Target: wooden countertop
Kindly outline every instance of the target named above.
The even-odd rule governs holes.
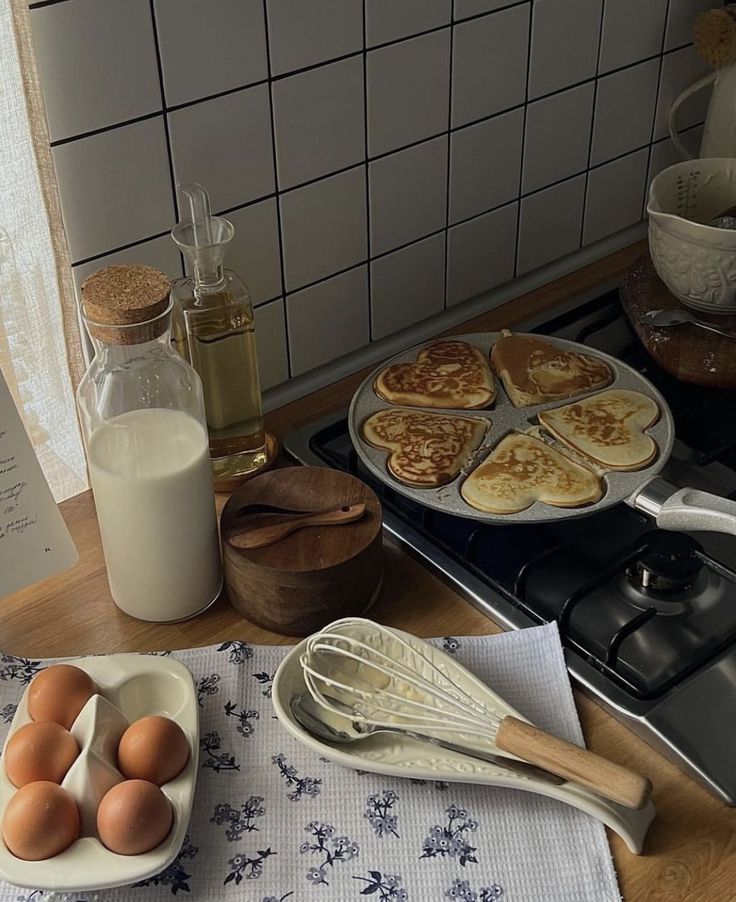
[[[74,569],[3,599],[0,614],[0,646],[7,653],[28,656],[60,656],[201,646],[235,638],[263,644],[289,644],[295,640],[263,630],[245,621],[223,598],[201,616],[181,624],[159,625],[138,622],[119,612],[110,598],[91,493],[86,492],[60,505],[81,557]],[[658,815],[648,833],[644,855],[632,856],[618,837],[609,833],[624,902],[725,902],[736,899],[736,810],[726,807],[576,689],[575,696],[588,747],[651,776]],[[384,588],[370,616],[388,625],[401,627],[422,636],[487,634],[499,632],[499,628],[394,546],[386,544]],[[457,332],[492,330],[521,321],[599,282],[621,275],[642,251],[642,242],[452,330]],[[269,426],[280,436],[347,403],[363,374],[358,373],[268,415]]]

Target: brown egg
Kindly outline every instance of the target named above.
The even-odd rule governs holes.
[[[85,671],[71,665],[59,664],[50,667],[40,672],[33,680],[29,688],[28,699],[29,714],[34,721],[53,721],[69,729],[84,705],[95,692],[94,683]]]
[[[160,789],[151,782],[135,779],[122,782],[111,788],[103,798],[97,811],[97,830],[102,843],[110,850],[118,854],[129,855],[142,854],[158,846],[167,836],[172,826],[173,816],[169,801]]]
[[[127,779],[147,780],[159,786],[175,778],[186,766],[190,753],[188,740],[179,726],[171,719],[161,716],[147,716],[136,721],[124,732],[118,747],[118,768]]]
[[[7,775],[14,786],[19,787],[38,781],[48,781],[59,784],[80,753],[79,745],[70,732],[57,723],[42,721],[28,723],[15,732],[8,742],[5,749],[3,759]]]
[[[28,784],[16,792],[7,803],[2,824],[2,836],[10,852],[17,857],[29,861],[37,861],[50,858],[61,853],[79,837],[80,819],[76,803],[70,793],[55,783],[44,781],[39,781]]]

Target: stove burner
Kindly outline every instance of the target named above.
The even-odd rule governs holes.
[[[639,559],[628,567],[626,573],[631,583],[638,589],[648,593],[665,595],[690,588],[703,566],[703,549],[699,542],[687,534],[656,530],[646,534],[641,538],[644,549]]]

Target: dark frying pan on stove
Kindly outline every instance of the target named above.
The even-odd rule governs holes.
[[[372,447],[362,437],[362,424],[372,413],[391,406],[374,392],[374,381],[379,373],[390,364],[414,362],[420,348],[433,342],[426,342],[398,354],[381,364],[364,380],[352,399],[348,420],[351,439],[363,463],[377,479],[401,495],[435,510],[494,525],[535,524],[572,519],[588,516],[623,502],[654,517],[659,528],[683,531],[717,531],[736,535],[736,503],[711,493],[672,484],[658,475],[667,463],[675,438],[673,417],[668,405],[657,389],[643,376],[631,367],[609,355],[572,341],[552,338],[553,343],[563,349],[601,358],[608,364],[614,375],[613,382],[604,390],[617,388],[638,391],[652,398],[659,405],[660,417],[646,432],[657,444],[658,454],[652,463],[637,471],[609,471],[602,477],[605,491],[600,501],[577,508],[562,508],[537,501],[522,512],[504,515],[482,512],[468,505],[459,492],[466,475],[483,460],[502,437],[512,431],[524,431],[538,424],[537,416],[540,411],[564,405],[570,401],[557,401],[526,408],[515,408],[496,379],[497,397],[492,407],[486,410],[411,408],[431,412],[477,417],[490,421],[490,426],[481,445],[464,471],[449,484],[437,487],[412,487],[401,482],[390,473],[387,466],[388,452]],[[500,332],[457,335],[453,339],[472,343],[488,356]]]

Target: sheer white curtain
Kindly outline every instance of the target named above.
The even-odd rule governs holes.
[[[26,0],[0,0],[0,367],[13,395],[57,502],[87,487],[85,459],[74,403],[74,389],[81,375],[83,362],[70,264],[63,228],[36,66]]]

